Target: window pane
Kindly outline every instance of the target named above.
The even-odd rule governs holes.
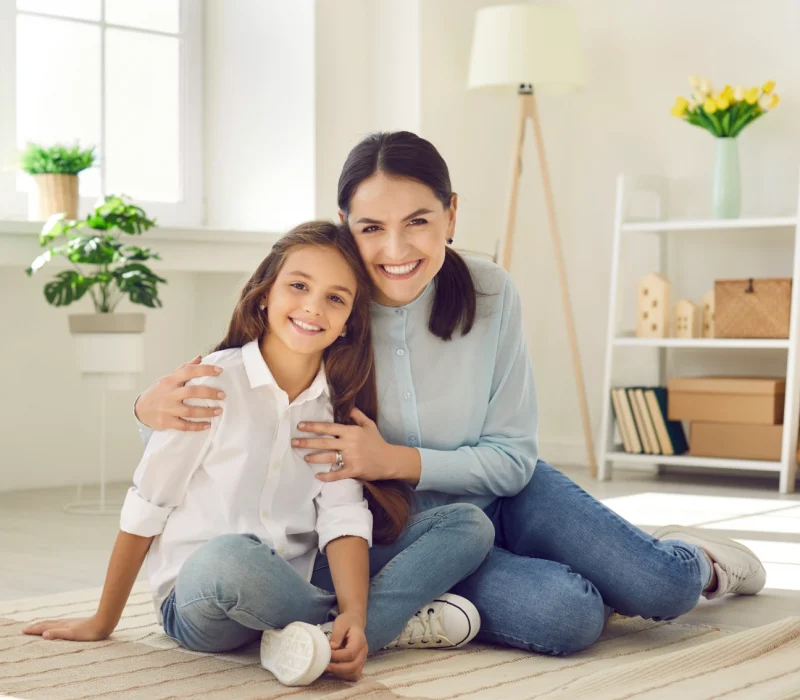
[[[19,15],[17,19],[17,146],[23,148],[29,140],[46,146],[56,143],[73,144],[77,141],[83,148],[100,144],[100,27],[63,20]],[[86,196],[97,196],[99,192],[97,169],[92,169],[81,176],[81,195]]]
[[[180,27],[179,0],[126,0],[106,0],[105,19],[107,23],[178,34]]]
[[[24,11],[37,12],[50,15],[97,21],[101,20],[101,0],[17,0],[17,9]]]
[[[180,201],[180,160],[181,148],[179,124],[180,104],[179,72],[180,48],[179,39],[118,29],[107,29],[106,34],[106,140],[105,157],[107,193],[124,193],[138,199],[166,202]]]

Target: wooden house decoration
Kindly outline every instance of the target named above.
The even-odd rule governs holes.
[[[699,311],[697,305],[687,299],[682,299],[675,304],[674,317],[674,337],[687,339],[697,337],[697,333],[699,316]]]
[[[669,336],[670,304],[671,285],[666,278],[657,273],[650,273],[638,281],[637,288],[637,310],[636,337],[645,338],[663,338]]]
[[[715,309],[715,302],[714,291],[712,290],[704,295],[702,299],[701,325],[701,336],[704,338],[714,338],[715,334],[714,329],[715,317],[714,313]]]

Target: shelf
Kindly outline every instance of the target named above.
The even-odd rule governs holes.
[[[796,216],[790,217],[772,217],[729,219],[710,219],[647,221],[630,221],[623,224],[621,230],[626,233],[649,232],[692,231],[716,230],[751,229],[776,228],[786,228],[795,229],[798,221]]]
[[[639,338],[631,336],[619,336],[614,339],[614,346],[621,347],[705,349],[788,349],[790,344],[789,339],[735,339],[701,338],[684,339],[678,338]]]
[[[781,467],[781,461],[750,460],[698,457],[687,455],[673,456],[638,454],[633,454],[622,452],[610,452],[605,455],[608,460],[620,464],[648,464],[674,466],[688,466],[752,470],[772,472],[778,472]]]

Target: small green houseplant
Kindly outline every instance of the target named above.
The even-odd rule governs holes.
[[[53,306],[68,306],[88,295],[93,301],[95,313],[69,315],[69,328],[76,342],[80,371],[87,374],[110,376],[118,388],[130,388],[130,377],[143,369],[143,334],[146,318],[143,313],[113,313],[119,302],[126,297],[133,303],[150,308],[160,308],[162,303],[158,295],[158,285],[167,281],[158,276],[144,263],[150,260],[161,260],[158,254],[122,237],[140,235],[156,225],[142,209],[120,196],[107,196],[84,220],[66,221],[63,214],[55,215],[44,225],[39,242],[48,249],[34,260],[26,272],[30,277],[55,258],[66,259],[72,268],[57,273],[44,287],[45,299]]]
[[[58,144],[48,147],[30,142],[20,156],[20,168],[31,176],[35,186],[31,194],[29,206],[29,219],[43,221],[54,214],[63,212],[66,219],[77,219],[78,215],[79,189],[78,174],[94,165],[96,158],[95,147],[84,149],[77,145],[71,147]]]
[[[148,218],[144,211],[121,196],[112,195],[106,197],[90,214],[86,219],[67,221],[62,213],[52,216],[45,225],[40,236],[40,244],[49,248],[36,258],[26,272],[31,277],[55,257],[65,258],[73,267],[56,274],[55,278],[44,286],[44,295],[49,304],[56,306],[67,306],[79,300],[87,293],[91,297],[97,314],[111,314],[122,299],[127,296],[131,302],[151,308],[161,308],[157,284],[166,282],[143,263],[149,260],[161,260],[158,254],[122,239],[122,234],[140,235],[155,225],[155,220]]]

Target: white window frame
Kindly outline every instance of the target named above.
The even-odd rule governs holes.
[[[180,201],[176,203],[135,200],[151,216],[157,217],[158,225],[176,227],[202,226],[205,220],[203,182],[203,3],[196,0],[179,0],[180,7],[179,64],[181,93],[179,107],[180,133],[179,158],[181,193]],[[55,18],[59,16],[17,10],[16,0],[0,0],[0,219],[23,220],[27,217],[28,195],[17,190],[17,171],[10,165],[17,150],[16,137],[16,19],[18,14]],[[135,27],[110,24],[105,21],[105,3],[101,2],[101,20],[63,19],[99,26],[103,30],[110,27],[137,31]],[[80,204],[81,215],[95,204],[96,197],[82,197]],[[101,100],[101,139],[105,126],[105,96]],[[105,71],[104,40],[101,44],[101,77]],[[150,30],[140,30],[150,34],[176,35]],[[101,174],[101,191],[106,195],[104,178]],[[103,143],[97,145],[102,159]]]

